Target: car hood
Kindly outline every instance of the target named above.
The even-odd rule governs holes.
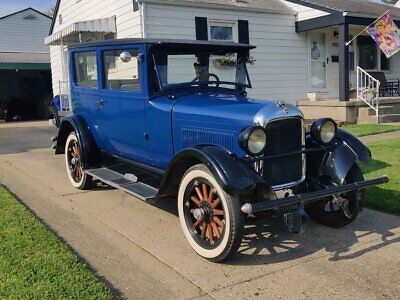
[[[173,116],[174,120],[186,121],[196,123],[200,122],[202,123],[227,125],[240,126],[249,126],[254,124],[263,125],[272,119],[294,116],[302,116],[301,112],[294,106],[290,104],[284,104],[271,101],[267,101],[250,99],[244,96],[224,93],[199,92],[194,94],[181,95],[177,97],[173,112]]]

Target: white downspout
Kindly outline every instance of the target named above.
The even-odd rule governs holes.
[[[141,29],[141,36],[142,38],[146,38],[145,27],[145,4],[146,3],[142,2],[140,8],[140,13]]]

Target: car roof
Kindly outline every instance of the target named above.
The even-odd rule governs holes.
[[[181,48],[193,49],[193,47],[204,49],[219,50],[224,50],[228,49],[235,50],[251,50],[257,47],[247,44],[219,41],[205,41],[191,40],[169,39],[152,39],[132,38],[130,39],[117,39],[105,40],[90,42],[75,44],[68,46],[72,49],[79,48],[96,47],[126,45],[138,44],[142,44],[158,46],[165,47],[173,49],[176,47]]]

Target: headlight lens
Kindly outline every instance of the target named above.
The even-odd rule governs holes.
[[[244,130],[241,134],[239,139],[239,143],[242,149],[248,154],[252,156],[256,156],[261,154],[264,150],[266,145],[266,135],[264,129],[261,127],[249,127]]]
[[[332,142],[336,135],[337,127],[336,122],[331,119],[328,118],[324,119],[319,119],[314,122],[311,128],[311,133],[314,139],[321,143],[326,144],[328,144]]]

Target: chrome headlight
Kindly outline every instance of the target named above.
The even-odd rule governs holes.
[[[239,137],[239,144],[242,150],[248,154],[252,156],[257,156],[263,153],[266,146],[266,140],[267,140],[265,131],[263,127],[259,126],[255,126],[253,127],[249,127],[243,130]]]
[[[332,142],[336,135],[337,127],[335,121],[329,118],[325,118],[323,119],[319,119],[315,121],[312,125],[311,130],[311,134],[314,140],[318,141],[320,143],[324,144],[328,144]]]

